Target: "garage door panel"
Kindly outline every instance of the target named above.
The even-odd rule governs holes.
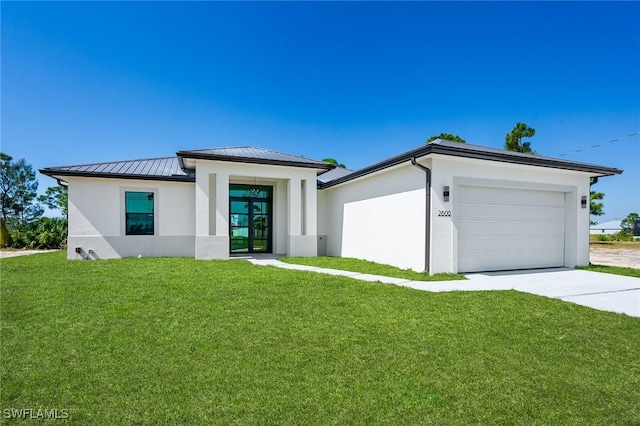
[[[509,210],[513,221],[525,222],[546,220],[553,221],[564,220],[564,208],[554,207],[528,206],[519,206],[503,204],[492,205],[488,206],[483,204],[473,203],[460,203],[458,207],[460,215],[468,220],[491,221],[491,220],[504,221],[505,209]]]
[[[470,186],[460,186],[457,191],[458,195],[456,222],[458,234],[458,271],[465,272],[562,266],[564,262],[564,193],[558,192]]]

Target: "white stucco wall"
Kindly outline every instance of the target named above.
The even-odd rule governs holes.
[[[456,219],[457,215],[456,195],[460,185],[473,185],[561,192],[565,194],[565,267],[573,267],[579,265],[587,265],[589,261],[589,208],[581,209],[580,200],[582,196],[589,196],[589,173],[480,160],[437,155],[433,155],[431,164],[432,172],[432,193],[431,214],[432,220],[430,269],[431,273],[446,272],[457,272],[457,236]],[[443,202],[443,186],[450,186],[450,202]],[[438,210],[451,210],[451,216],[438,216]]]
[[[137,256],[194,256],[195,221],[194,184],[189,183],[140,180],[68,177],[69,191],[69,221],[68,258],[73,259],[85,257],[96,259],[104,259]],[[143,191],[154,192],[155,236],[125,236],[125,218],[124,191]],[[84,254],[78,255],[75,251],[76,247],[80,247]]]
[[[425,173],[408,163],[367,176],[322,191],[326,202],[327,252],[331,256],[353,257],[393,265],[404,269],[425,270],[425,192],[426,182]]]
[[[326,225],[328,241],[328,254],[333,256],[354,257],[421,271],[425,269],[425,177],[423,173],[408,162],[322,191],[321,199],[326,199]],[[565,199],[565,219],[564,266],[569,267],[589,264],[589,208],[581,209],[580,198],[589,195],[589,173],[438,155],[418,160],[423,165],[432,169],[431,204],[429,215],[431,219],[429,266],[430,273],[457,272],[458,255],[456,219],[457,215],[456,196],[460,184],[562,192]],[[450,186],[450,201],[443,202],[443,186]],[[451,212],[451,216],[439,215],[439,211]]]

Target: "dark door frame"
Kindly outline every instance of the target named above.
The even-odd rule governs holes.
[[[231,197],[230,195],[229,200],[230,211],[229,209],[229,216],[231,216],[231,204],[233,201],[240,202],[244,202],[248,203],[247,209],[248,219],[248,242],[247,251],[233,251],[232,246],[231,230],[232,226],[229,219],[229,226],[230,244],[229,249],[231,254],[244,253],[273,253],[273,205],[272,198],[246,197]],[[253,203],[267,203],[267,213],[262,212],[261,215],[265,215],[267,218],[267,223],[268,233],[266,241],[266,250],[262,251],[256,251],[253,249],[254,233],[254,218]]]

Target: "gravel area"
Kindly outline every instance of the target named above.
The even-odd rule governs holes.
[[[7,258],[21,256],[36,254],[41,253],[45,253],[54,251],[58,251],[56,250],[1,250],[0,253],[0,259],[3,258]]]
[[[590,249],[590,262],[593,264],[612,266],[628,267],[640,269],[640,249],[630,248],[594,248],[593,245]]]

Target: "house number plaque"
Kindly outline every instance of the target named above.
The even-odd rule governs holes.
[[[441,217],[451,217],[451,211],[449,210],[439,210],[438,212],[438,216]]]

